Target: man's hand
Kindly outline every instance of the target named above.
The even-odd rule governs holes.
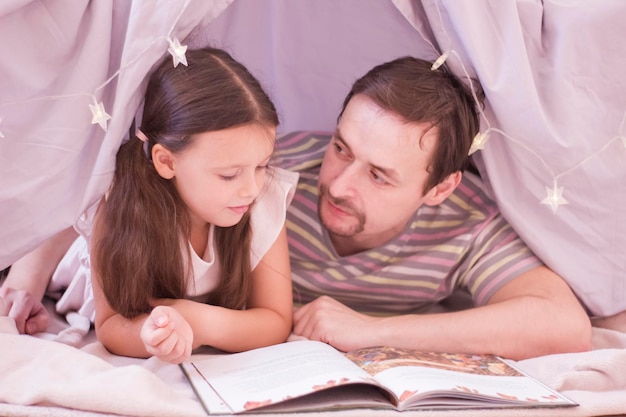
[[[0,290],[0,298],[4,298],[4,311],[0,311],[0,315],[8,316],[14,319],[18,330],[20,334],[35,334],[46,330],[49,322],[49,315],[41,301],[36,298],[26,290],[19,290],[3,286]]]
[[[152,311],[150,315],[143,324],[141,331],[141,338],[148,353],[164,361],[177,364],[189,359],[192,350],[193,340],[193,332],[191,326],[177,310],[168,306],[157,306]]]
[[[325,342],[342,351],[348,351],[363,347],[376,345],[374,332],[367,328],[378,319],[357,312],[327,296],[323,296],[305,305],[294,312],[294,334],[312,340]]]

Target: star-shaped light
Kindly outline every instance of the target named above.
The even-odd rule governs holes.
[[[547,197],[542,200],[540,204],[549,205],[554,213],[555,215],[559,205],[570,204],[567,200],[563,198],[562,193],[563,195],[563,187],[557,187],[556,182],[552,188],[546,187]]]
[[[438,57],[436,61],[432,64],[431,69],[431,70],[435,70],[439,68],[445,62],[449,55],[449,52],[445,51],[442,55]]]
[[[469,151],[467,155],[471,155],[476,151],[484,149],[485,145],[486,142],[488,138],[488,133],[478,132],[474,138]]]
[[[4,138],[5,137],[3,133],[2,132],[1,130],[0,133],[0,138]],[[2,118],[0,118],[0,125],[2,122]]]
[[[93,116],[91,123],[94,124],[99,124],[104,131],[107,132],[107,121],[111,119],[111,116],[105,112],[104,106],[102,102],[97,102],[94,97],[94,105],[90,104],[89,106]]]
[[[178,39],[174,38],[175,39],[168,39],[170,45],[167,51],[172,55],[174,68],[175,67],[180,63],[186,66],[188,65],[185,53],[187,49],[187,45],[181,45]]]

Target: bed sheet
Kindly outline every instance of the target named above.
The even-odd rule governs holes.
[[[18,335],[12,329],[9,319],[0,317],[0,343],[2,360],[0,364],[0,416],[102,417],[112,415],[133,416],[178,416],[201,417],[206,415],[194,392],[178,366],[163,362],[155,358],[137,359],[112,355],[97,341],[93,330],[85,331],[84,322],[71,315],[66,318],[55,313],[53,302],[45,300],[52,317],[52,322],[47,332],[34,336]],[[602,416],[626,414],[626,334],[611,330],[593,328],[593,350],[588,352],[550,355],[516,362],[519,367],[580,404],[574,409],[541,409],[426,411],[399,412],[361,409],[327,412],[279,414],[286,417],[298,415],[328,417],[384,417],[388,416],[421,417],[528,416]]]

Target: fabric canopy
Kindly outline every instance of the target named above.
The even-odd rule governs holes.
[[[140,105],[147,73],[177,40],[190,47],[210,44],[228,50],[258,77],[278,107],[281,118],[280,134],[296,130],[332,130],[344,96],[352,82],[372,66],[405,54],[432,60],[447,52],[446,64],[458,75],[478,78],[487,98],[482,119],[483,138],[473,156],[507,219],[540,258],[567,280],[593,315],[608,315],[626,309],[626,223],[623,215],[626,204],[626,77],[622,76],[626,53],[625,1],[551,0],[341,0],[294,1],[290,0],[198,0],[111,2],[90,1],[56,2],[10,0],[0,3],[0,268],[6,267],[55,232],[75,223],[82,212],[102,196],[111,182],[115,154]]]

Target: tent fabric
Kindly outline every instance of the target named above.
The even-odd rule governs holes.
[[[0,5],[0,268],[6,267],[56,232],[74,224],[83,212],[101,198],[112,180],[115,154],[127,132],[143,97],[146,75],[154,64],[166,54],[170,44],[168,39],[185,39],[194,28],[200,27],[224,10],[232,0],[158,2],[153,0],[123,1],[64,1],[11,0]],[[91,106],[100,102],[111,117],[104,126],[92,123]]]
[[[111,182],[115,154],[141,103],[145,78],[156,61],[165,56],[174,38],[191,47],[209,44],[225,49],[251,69],[275,100],[281,117],[280,134],[296,130],[332,130],[344,95],[353,81],[374,65],[406,54],[432,60],[447,52],[446,63],[456,74],[478,78],[487,98],[482,118],[485,146],[473,155],[505,216],[538,256],[567,280],[593,315],[609,315],[626,309],[626,222],[622,221],[626,199],[626,78],[622,75],[626,52],[625,2],[618,0],[591,2],[583,0],[340,0],[293,1],[289,0],[179,0],[164,2],[137,0],[132,2],[8,0],[0,4],[0,268],[4,268],[56,232],[76,222],[81,213],[101,197]],[[101,102],[108,116],[106,131],[95,121],[90,109]],[[555,201],[546,198],[555,190]]]
[[[503,214],[527,243],[544,262],[567,280],[592,313],[601,315],[618,313],[626,308],[626,224],[623,220],[626,203],[626,80],[621,69],[626,61],[626,43],[619,41],[626,33],[626,27],[621,23],[626,16],[626,3],[619,1],[480,1],[474,2],[428,2],[427,16],[441,50],[455,50],[461,59],[451,59],[450,64],[456,73],[463,73],[462,65],[479,78],[487,97],[483,130],[490,133],[484,149],[475,155],[484,177],[488,179]],[[550,190],[561,190],[566,204],[557,206],[554,213],[549,204],[542,204]]]

